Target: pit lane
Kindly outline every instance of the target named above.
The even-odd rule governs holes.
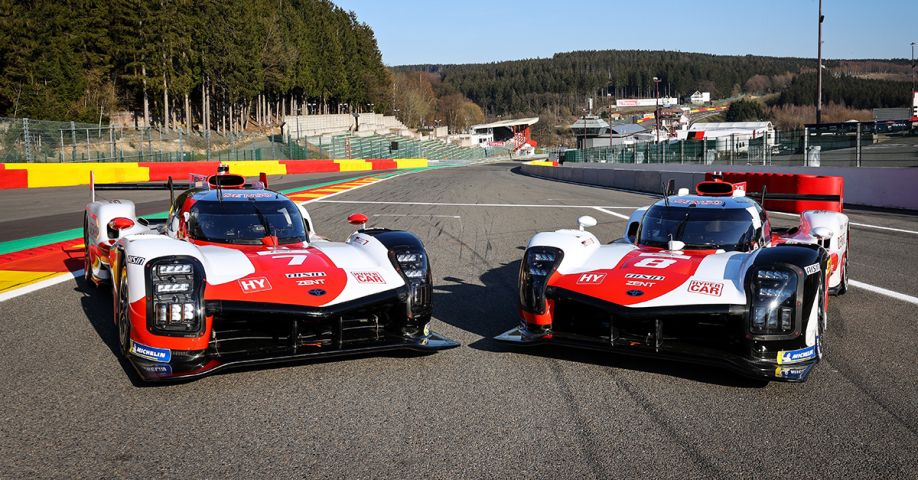
[[[516,174],[512,164],[491,164],[425,171],[397,177],[307,205],[320,234],[339,241],[353,230],[344,217],[358,210],[370,216],[372,225],[412,230],[425,241],[435,276],[434,329],[463,343],[460,348],[428,356],[397,354],[236,371],[188,383],[158,387],[138,387],[118,356],[109,293],[88,293],[79,279],[0,303],[0,416],[0,472],[11,477],[245,476],[393,478],[424,477],[464,478],[735,477],[913,477],[918,461],[918,354],[914,305],[858,288],[829,302],[828,355],[804,385],[756,383],[716,369],[561,349],[512,349],[490,339],[516,324],[515,289],[519,261],[527,241],[536,231],[575,226],[578,215],[592,215],[600,221],[592,231],[605,242],[621,236],[625,220],[594,208],[625,214],[654,200],[648,196],[537,179]],[[914,296],[918,235],[888,230],[852,227],[852,279]],[[918,232],[918,218],[904,214],[850,211],[853,222]],[[37,201],[60,204],[55,190],[40,190]],[[80,212],[68,202],[65,213]]]

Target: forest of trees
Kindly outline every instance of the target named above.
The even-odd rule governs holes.
[[[353,15],[326,0],[261,1],[257,0],[132,0],[92,1],[40,0],[30,1],[0,0],[0,116],[97,122],[120,109],[135,112],[139,125],[156,125],[167,128],[201,128],[234,132],[246,128],[252,120],[262,125],[276,124],[289,112],[337,113],[341,111],[392,110],[392,74],[383,64],[373,31]]]
[[[546,108],[564,108],[577,112],[584,106],[586,97],[651,97],[655,94],[653,77],[660,77],[660,95],[687,96],[696,90],[710,91],[715,99],[741,93],[746,82],[756,74],[770,78],[785,75],[785,83],[790,80],[789,72],[795,73],[815,62],[811,59],[752,56],[726,56],[668,51],[581,51],[557,54],[550,58],[512,61],[483,64],[451,65],[421,65],[398,67],[403,70],[418,70],[439,73],[444,83],[451,85],[481,106],[488,115],[540,113]]]
[[[910,82],[859,78],[846,75],[824,75],[822,88],[824,104],[838,104],[857,109],[890,108],[910,106]],[[777,101],[777,105],[816,105],[817,77],[815,73],[805,73],[795,77],[793,81],[782,92]]]

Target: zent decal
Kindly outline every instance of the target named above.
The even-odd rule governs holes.
[[[645,287],[652,287],[657,283],[653,282],[641,281],[633,280],[629,280],[627,281],[626,282],[626,286]]]
[[[168,363],[171,359],[171,349],[162,349],[148,346],[137,342],[131,339],[130,353],[136,356],[149,360],[162,363]]]
[[[257,277],[248,279],[238,280],[240,287],[244,293],[254,293],[266,291],[273,289],[271,285],[266,277]]]
[[[719,282],[698,281],[694,280],[690,282],[688,289],[689,292],[714,296],[721,296],[723,287],[723,283]]]
[[[350,272],[359,283],[370,284],[385,284],[386,282],[380,273],[376,272]]]
[[[144,257],[129,255],[127,257],[127,262],[128,264],[137,265],[142,265],[146,262]]]
[[[298,286],[307,286],[324,285],[325,283],[325,279],[311,279],[307,280],[297,280],[296,282]]]
[[[804,269],[807,275],[811,275],[819,272],[820,268],[819,264],[811,264],[813,265],[806,266]]]
[[[664,269],[676,263],[676,260],[661,258],[652,257],[650,258],[646,258],[634,264],[634,267]]]
[[[602,284],[607,274],[603,273],[598,274],[592,273],[584,273],[579,278],[576,283],[579,284]]]

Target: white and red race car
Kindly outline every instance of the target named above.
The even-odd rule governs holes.
[[[520,325],[496,338],[506,342],[563,344],[622,353],[668,358],[726,367],[750,377],[803,382],[823,354],[823,335],[827,319],[826,304],[829,292],[839,294],[847,291],[848,216],[834,211],[801,211],[799,226],[791,229],[775,229],[762,206],[730,183],[717,179],[699,183],[693,196],[684,188],[675,196],[670,187],[662,200],[631,214],[624,238],[605,245],[584,228],[597,224],[593,217],[580,217],[580,229],[538,233],[530,241],[522,261],[519,282]],[[794,193],[784,198],[802,198]]]
[[[144,381],[192,378],[228,367],[277,362],[331,355],[352,354],[398,349],[429,351],[456,347],[458,343],[430,331],[432,287],[430,265],[422,242],[410,232],[365,227],[366,215],[354,214],[347,220],[361,227],[343,243],[327,241],[316,235],[306,208],[265,187],[266,179],[250,185],[240,176],[225,172],[208,177],[196,177],[187,185],[115,184],[93,186],[93,201],[86,206],[84,225],[86,279],[96,285],[110,281],[114,295],[114,315],[121,351]],[[133,202],[125,200],[95,200],[97,190],[171,190],[177,187],[187,189],[173,200],[167,220],[159,222],[137,217]]]

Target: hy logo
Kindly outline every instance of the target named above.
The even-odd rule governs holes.
[[[583,273],[579,278],[576,283],[579,284],[601,284],[606,277],[606,273]]]
[[[254,278],[239,280],[238,282],[243,293],[254,293],[271,290],[272,287],[267,278],[263,277]]]

